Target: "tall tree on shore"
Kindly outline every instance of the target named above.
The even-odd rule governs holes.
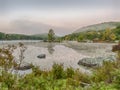
[[[54,35],[55,36],[54,30],[52,29],[50,29],[48,33],[48,40],[49,42],[53,42],[55,39]]]
[[[103,33],[102,40],[110,40],[110,36],[112,32],[110,28],[107,28]]]

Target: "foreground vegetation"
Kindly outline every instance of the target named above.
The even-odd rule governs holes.
[[[32,66],[32,71],[30,74],[20,75],[19,76],[17,72],[13,74],[12,75],[12,70],[14,70],[14,67],[19,66],[20,66],[21,62],[19,63],[15,63],[14,58],[12,55],[12,53],[16,47],[14,46],[9,46],[6,48],[1,48],[0,51],[0,67],[1,65],[0,72],[0,90],[120,90],[120,53],[119,55],[120,49],[120,44],[113,46],[113,51],[118,53],[118,57],[116,61],[111,61],[103,62],[103,65],[95,68],[96,69],[92,69],[92,74],[85,73],[80,71],[81,70],[76,70],[70,67],[66,69],[63,68],[65,67],[61,64],[57,64],[55,63],[50,71],[44,71],[39,68],[40,67]],[[20,61],[22,61],[24,52],[24,45],[20,43],[20,47],[22,48],[20,57]]]
[[[33,67],[32,69],[32,73],[24,75],[25,76],[19,76],[15,74],[11,74],[11,73],[5,71],[1,71],[0,80],[0,90],[119,90],[120,88],[119,83],[120,85],[120,67],[117,63],[109,62],[104,62],[103,66],[96,69],[95,69],[93,74],[91,75],[85,74],[87,73],[82,73],[78,70],[75,70],[71,68],[67,68],[66,70],[63,69],[63,65],[54,64],[52,70],[48,71],[43,71],[41,70],[37,67]]]

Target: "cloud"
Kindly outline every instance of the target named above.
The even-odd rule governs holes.
[[[0,6],[2,10],[3,8],[3,12],[5,7],[7,11],[22,10],[26,10],[24,9],[28,10],[35,9],[41,10],[45,9],[49,10],[47,9],[51,10],[56,9],[58,10],[63,9],[78,9],[82,8],[83,9],[87,9],[92,8],[90,9],[97,8],[109,8],[113,7],[114,4],[118,6],[119,6],[119,5],[115,3],[119,3],[118,0],[0,0]]]
[[[1,31],[8,33],[12,33],[27,34],[34,34],[47,33],[49,30],[50,29],[52,28],[56,33],[58,35],[64,35],[68,33],[69,32],[70,34],[70,32],[67,28],[57,27],[45,24],[44,24],[40,22],[36,22],[28,20],[24,20],[20,19],[21,20],[15,20],[11,22],[7,25],[5,25],[2,27],[1,25],[0,30]],[[5,27],[6,26],[8,27]]]
[[[42,33],[46,32],[51,28],[55,29],[55,31],[59,34],[65,34],[69,33],[73,31],[77,28],[88,25],[97,23],[109,21],[120,20],[119,14],[120,16],[120,11],[118,10],[120,7],[120,0],[0,0],[0,31],[15,33],[22,33],[29,34]]]

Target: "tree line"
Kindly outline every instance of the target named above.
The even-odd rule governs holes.
[[[109,41],[107,42],[111,41],[120,40],[120,26],[119,26],[114,29],[107,28],[104,30],[97,31],[93,30],[85,31],[87,32],[74,33],[67,35],[63,36],[62,39],[62,40],[77,41],[79,42],[88,40],[95,41]]]
[[[30,35],[16,34],[7,34],[0,32],[0,40],[42,40],[47,39],[47,37],[43,37],[42,35],[37,36],[35,35]]]

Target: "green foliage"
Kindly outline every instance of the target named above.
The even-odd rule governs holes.
[[[0,40],[6,39],[5,38],[5,34],[0,32]]]
[[[79,42],[84,40],[84,36],[83,35],[79,35],[77,39],[78,43]]]
[[[119,90],[120,88],[119,86],[120,82],[120,72],[117,66],[116,70],[115,67],[117,65],[111,62],[104,62],[104,63],[103,67],[100,67],[97,69],[95,71],[96,74],[92,75],[89,75],[85,73],[82,73],[78,70],[73,70],[73,68],[68,68],[65,70],[63,69],[63,65],[55,64],[53,66],[52,70],[48,71],[43,71],[41,70],[37,67],[33,67],[32,69],[32,73],[28,74],[27,74],[24,76],[20,77],[10,73],[4,72],[2,72],[3,76],[0,76],[0,84],[1,82],[0,90],[20,90]],[[111,78],[112,82],[106,82],[106,81]],[[61,70],[60,71],[60,72],[57,71]]]
[[[3,90],[1,88],[4,88],[2,87],[7,88],[14,88],[14,84],[16,84],[17,77],[15,76],[17,75],[12,75],[12,74],[5,71],[2,71],[0,77],[0,84],[1,84],[0,90]]]
[[[114,87],[114,86],[110,84],[107,84],[103,82],[98,82],[100,83],[93,83],[92,86],[89,87],[88,90],[119,90],[115,88]]]
[[[120,26],[117,27],[117,28],[112,31],[118,36],[119,34],[120,36]]]
[[[118,69],[116,69],[113,73],[114,77],[113,81],[114,83],[114,87],[118,89],[120,89],[120,70]]]
[[[9,34],[1,33],[0,31],[0,40],[47,40],[47,34],[45,35],[39,34],[41,35],[30,35],[16,34]]]
[[[55,37],[55,35],[54,31],[51,29],[50,28],[48,35],[48,40],[49,42],[53,42],[55,39],[54,35]]]
[[[92,40],[93,41],[97,39],[97,41],[108,41],[106,42],[110,41],[109,42],[117,40],[120,40],[120,26],[116,27],[115,29],[111,29],[107,28],[104,30],[97,31],[93,30],[91,30],[83,32],[70,34],[63,37],[62,36],[62,40],[75,40],[79,42],[85,41],[88,40]]]
[[[62,64],[60,64],[60,65],[55,63],[52,68],[52,74],[54,79],[60,79],[65,77],[64,69]]]
[[[75,70],[75,75],[74,73],[73,79],[79,81],[80,83],[84,83],[82,82],[89,84],[90,82],[90,76],[86,73],[80,72],[79,69],[77,70]]]
[[[71,78],[69,78],[68,77],[67,82],[68,87],[70,85],[75,87],[75,88],[80,86],[80,84],[79,80],[75,80]]]
[[[33,65],[32,71],[35,76],[41,76],[43,72],[43,71],[40,70],[39,67],[34,67]]]
[[[66,71],[66,77],[68,78],[72,78],[75,74],[75,73],[74,69],[70,67],[71,68],[67,68]]]
[[[3,69],[7,72],[9,69],[16,65],[15,61],[14,63],[14,58],[12,54],[13,50],[16,48],[13,44],[12,46],[10,45],[6,46],[8,47],[0,48],[0,65],[2,68]]]
[[[102,67],[98,67],[94,73],[93,80],[93,81],[97,83],[98,82],[104,81],[104,82],[108,83],[112,83],[113,78],[114,78],[112,74],[112,70],[113,72],[116,66],[117,65],[113,62],[103,62],[103,66]]]

